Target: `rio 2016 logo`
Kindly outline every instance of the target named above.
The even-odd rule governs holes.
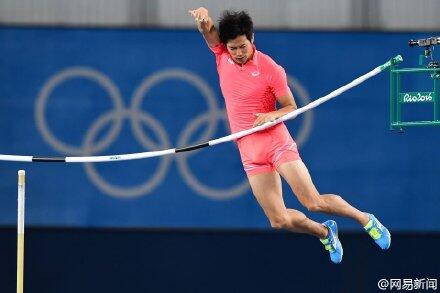
[[[406,93],[402,94],[403,96],[403,103],[410,103],[429,102],[433,102],[433,99],[432,92],[416,92],[412,93]]]

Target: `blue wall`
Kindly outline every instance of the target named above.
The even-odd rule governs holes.
[[[192,31],[43,29],[1,28],[0,36],[0,153],[36,155],[88,155],[139,152],[186,145],[226,135],[228,130],[223,117],[223,104],[213,57],[198,32]],[[226,144],[192,154],[131,162],[123,162],[89,165],[59,165],[0,163],[0,225],[13,225],[16,215],[16,170],[23,168],[27,169],[27,222],[31,225],[95,227],[198,227],[253,228],[268,227],[267,221],[250,193],[235,144]],[[302,158],[306,163],[319,190],[323,193],[337,193],[360,208],[374,213],[393,230],[421,230],[440,231],[438,216],[440,183],[439,137],[437,128],[410,129],[403,135],[388,131],[389,103],[389,75],[383,73],[287,125],[298,141]],[[300,105],[326,94],[398,54],[403,54],[407,66],[416,65],[420,50],[406,48],[408,39],[429,36],[417,34],[332,33],[256,32],[256,44],[258,49],[268,54],[285,67]],[[290,207],[302,209],[288,188],[284,186],[285,200]],[[409,90],[427,87],[421,79],[405,83]],[[338,219],[343,229],[356,229],[354,222]],[[323,220],[327,217],[312,215],[312,219]]]

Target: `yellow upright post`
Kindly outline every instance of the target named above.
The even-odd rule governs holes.
[[[21,169],[18,173],[18,202],[17,225],[17,293],[23,293],[23,287],[24,265],[24,227],[25,205],[25,171]]]

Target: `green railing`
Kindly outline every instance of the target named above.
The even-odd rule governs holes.
[[[439,91],[440,69],[437,62],[432,62],[428,65],[423,65],[423,60],[431,56],[431,52],[425,49],[425,55],[421,55],[419,59],[419,67],[411,68],[400,68],[399,65],[403,60],[393,59],[390,68],[390,129],[403,131],[403,128],[417,126],[440,126],[439,113]],[[428,103],[432,104],[432,114],[431,119],[427,120],[405,120],[402,116],[402,108],[407,104],[418,104],[421,103]],[[412,75],[414,74],[421,74],[432,80],[432,88],[427,88],[422,91],[411,91],[403,92],[401,88],[401,80],[403,75]]]

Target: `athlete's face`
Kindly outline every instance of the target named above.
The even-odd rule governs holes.
[[[241,35],[233,39],[228,41],[226,44],[227,49],[231,56],[234,61],[239,64],[244,64],[251,58],[253,53],[253,49],[252,42],[247,39],[246,35]]]

